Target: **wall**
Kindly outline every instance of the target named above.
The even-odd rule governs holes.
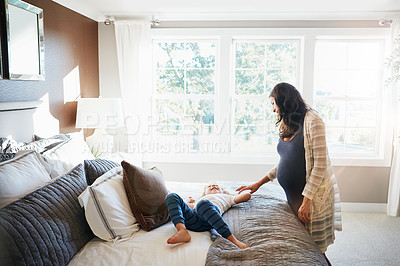
[[[32,81],[0,80],[0,102],[40,100],[44,97],[48,97],[49,101],[49,108],[52,116],[59,121],[60,132],[64,133],[68,132],[75,131],[76,102],[73,102],[73,98],[79,95],[79,90],[82,97],[98,97],[99,93],[98,33],[97,22],[68,9],[50,0],[26,0],[26,2],[43,9],[44,19],[45,63],[45,81]],[[77,93],[72,92],[67,90],[77,88]],[[71,85],[71,80],[76,83]],[[66,95],[70,96],[66,100]]]
[[[266,174],[273,165],[267,164],[232,164],[202,163],[170,163],[155,161],[144,161],[144,168],[149,168],[156,165],[163,173],[166,180],[175,181],[198,182],[205,182],[214,180],[227,181],[247,181],[252,182],[258,180]],[[334,165],[334,170],[337,177],[339,187],[341,194],[341,200],[345,202],[376,203],[386,203],[387,201],[390,167],[362,167]],[[99,54],[101,64],[100,67],[100,87],[101,95],[109,97],[120,97],[120,92],[117,76],[110,75],[110,71],[118,70],[115,47],[114,26],[105,26],[102,22],[99,26],[99,45],[100,49]],[[108,65],[101,65],[104,63]]]
[[[265,176],[265,175],[274,165],[251,164],[253,165],[241,164],[214,164],[192,163],[173,163],[151,162],[145,162],[143,167],[147,169],[156,166],[161,170],[166,180],[175,181],[197,182],[218,181],[243,181],[254,182]],[[389,167],[354,167],[334,166],[334,171],[336,175],[340,192],[342,202],[373,203],[387,203],[390,169]]]

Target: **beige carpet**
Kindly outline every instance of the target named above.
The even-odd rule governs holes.
[[[326,254],[333,266],[338,266],[342,265],[346,266],[353,265],[390,266],[388,265],[400,266],[400,217],[391,217],[381,213],[343,213],[343,231],[336,233],[336,239],[334,244],[328,247]]]

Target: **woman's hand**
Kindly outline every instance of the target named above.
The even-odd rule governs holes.
[[[305,223],[307,223],[311,221],[309,214],[310,212],[310,208],[311,200],[304,196],[303,201],[298,211],[298,216],[301,221]]]
[[[239,192],[239,194],[244,191],[249,189],[251,194],[257,191],[261,185],[260,185],[258,181],[257,183],[252,184],[247,186],[242,186],[235,190]]]

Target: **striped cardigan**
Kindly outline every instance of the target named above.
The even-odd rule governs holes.
[[[306,227],[322,252],[325,252],[328,246],[333,243],[335,238],[334,234],[334,230],[341,231],[342,227],[341,220],[341,212],[339,192],[334,173],[331,164],[326,144],[325,127],[323,121],[317,113],[311,110],[307,112],[304,121],[304,142],[306,166],[306,184],[301,194],[311,200],[311,206],[310,210],[311,222],[306,224]],[[277,165],[266,174],[271,181],[276,178]]]

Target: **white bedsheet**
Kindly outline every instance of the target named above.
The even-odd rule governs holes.
[[[96,238],[92,240],[74,256],[69,265],[73,266],[78,265],[109,265],[166,266],[170,265],[179,266],[190,266],[205,265],[206,256],[211,242],[209,231],[203,232],[190,232],[192,238],[189,243],[173,245],[169,245],[165,242],[177,231],[171,221],[161,226],[148,232],[142,229],[136,233],[133,237],[128,240],[111,244]],[[183,197],[191,196],[195,198],[199,197],[204,184],[196,183],[167,182],[167,186],[170,192],[176,192]]]

